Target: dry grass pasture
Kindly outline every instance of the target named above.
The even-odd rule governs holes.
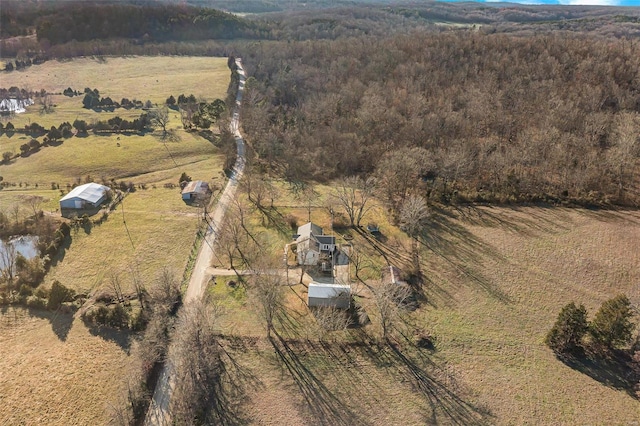
[[[429,424],[538,424],[543,425],[578,424],[629,425],[640,420],[640,402],[618,386],[620,378],[613,372],[584,365],[572,368],[558,360],[542,342],[562,306],[571,301],[585,304],[591,317],[604,300],[623,292],[637,305],[640,301],[640,256],[636,248],[640,232],[640,214],[636,211],[608,211],[534,207],[512,208],[464,207],[458,210],[434,210],[420,253],[425,280],[423,304],[397,325],[391,345],[376,342],[380,334],[372,294],[360,284],[359,300],[368,311],[372,324],[345,332],[319,333],[312,315],[305,306],[306,288],[298,285],[286,290],[288,315],[279,328],[281,337],[268,340],[250,297],[225,285],[222,278],[211,291],[213,299],[226,306],[227,314],[224,324],[224,345],[236,365],[229,383],[245,392],[240,407],[228,407],[251,424],[371,424],[418,425]],[[393,264],[404,264],[409,243],[391,224],[382,222],[383,236],[379,241],[354,231],[351,243],[373,259],[384,254]],[[410,342],[415,331],[433,335],[436,343],[436,352],[417,348]]]
[[[215,190],[225,184],[221,157],[217,148],[208,140],[182,130],[178,112],[173,112],[169,126],[180,139],[165,142],[156,134],[73,137],[0,167],[0,176],[13,184],[0,191],[0,208],[12,215],[16,205],[21,219],[30,213],[27,198],[36,194],[44,199],[40,207],[49,215],[57,215],[58,201],[68,184],[83,183],[89,175],[93,181],[116,179],[147,187],[128,194],[103,223],[71,232],[71,240],[54,261],[43,285],[48,287],[54,279],[83,294],[108,285],[113,276],[117,276],[125,292],[130,291],[134,275],[150,288],[162,269],[167,268],[181,278],[193,245],[201,211],[182,202],[179,188],[164,188],[165,183],[176,183],[183,171],[194,178],[209,181]],[[89,328],[71,315],[8,308],[0,312],[0,424],[35,424],[67,425],[106,424],[109,419],[109,405],[119,398],[133,360],[130,354],[135,343],[133,336],[112,330]],[[24,71],[5,74],[1,84],[60,93],[66,86],[82,91],[84,87],[97,88],[102,96],[146,100],[161,104],[169,95],[192,94],[207,100],[225,97],[230,75],[225,58],[126,57],[100,60],[82,59],[63,62],[51,61]],[[116,115],[137,117],[142,110],[99,112],[82,110],[82,97],[69,98],[56,94],[53,101],[58,105],[53,113],[40,115],[36,104],[25,113],[10,119],[17,127],[35,121],[47,127],[76,119],[105,120]],[[0,136],[0,151],[15,151],[25,142],[24,135]],[[50,189],[53,181],[60,189]]]

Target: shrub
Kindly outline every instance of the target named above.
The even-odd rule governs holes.
[[[39,297],[37,295],[33,295],[26,298],[26,306],[30,308],[43,310],[47,308],[47,301],[45,298]]]
[[[53,282],[50,292],[49,301],[48,299],[47,308],[51,310],[57,310],[63,302],[72,301],[75,294],[73,290],[67,288],[58,281],[57,280]]]
[[[572,353],[580,347],[582,339],[588,329],[587,316],[586,308],[583,305],[577,306],[572,302],[562,308],[554,325],[545,338],[545,343],[558,355],[563,355]]]
[[[589,330],[595,341],[601,345],[606,349],[610,349],[630,343],[632,336],[632,332],[635,326],[630,320],[633,315],[631,308],[629,299],[624,295],[618,295],[612,299],[605,301],[601,306],[590,325]]]

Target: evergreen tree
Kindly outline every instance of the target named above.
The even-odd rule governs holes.
[[[583,305],[577,306],[572,302],[563,307],[558,316],[556,322],[545,338],[545,342],[556,354],[560,355],[572,353],[581,346],[581,341],[583,337],[588,330],[587,313],[586,309]]]
[[[604,302],[599,309],[590,325],[590,332],[596,342],[600,343],[605,349],[610,349],[627,344],[631,341],[632,335],[635,325],[630,320],[633,315],[631,308],[630,302],[626,295],[622,294]]]

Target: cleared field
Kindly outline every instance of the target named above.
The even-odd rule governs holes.
[[[25,158],[20,157],[6,165],[0,165],[0,173],[6,182],[36,184],[50,186],[52,181],[58,184],[62,190],[67,183],[84,182],[87,176],[91,176],[94,180],[126,179],[159,171],[170,170],[174,173],[180,170],[174,179],[179,177],[182,169],[194,163],[210,159],[218,155],[217,149],[209,142],[191,134],[183,133],[181,141],[164,143],[153,136],[122,136],[118,139],[114,136],[89,136],[85,138],[74,137],[64,141],[61,145],[43,148]],[[208,172],[203,178],[208,179],[212,173]]]
[[[70,243],[54,261],[43,285],[49,287],[54,279],[79,292],[88,293],[108,284],[116,275],[125,292],[129,292],[135,275],[148,289],[164,267],[181,277],[194,242],[201,211],[184,203],[178,188],[164,188],[165,183],[177,184],[181,173],[210,182],[215,190],[225,183],[220,155],[211,142],[182,130],[178,112],[172,112],[170,125],[180,140],[164,143],[157,135],[133,136],[122,135],[74,137],[0,167],[0,176],[12,185],[0,190],[0,209],[10,215],[18,205],[21,218],[31,213],[27,198],[33,195],[44,197],[40,208],[50,215],[57,215],[58,201],[68,184],[84,183],[89,175],[93,181],[116,179],[147,186],[129,194],[105,221],[88,229],[72,230]],[[0,311],[0,424],[22,424],[79,425],[108,423],[110,404],[120,397],[133,357],[128,356],[134,341],[126,334],[107,329],[87,328],[79,318],[45,312],[9,309]],[[68,86],[81,91],[86,87],[97,88],[101,94],[119,101],[121,97],[161,103],[170,95],[191,94],[209,100],[225,97],[230,74],[224,58],[108,58],[103,61],[88,59],[49,63],[2,76],[2,85],[61,91]],[[35,121],[47,127],[76,119],[105,120],[113,116],[136,117],[143,111],[137,110],[99,113],[82,109],[82,97],[69,98],[55,95],[55,113],[40,115],[36,107],[10,119],[17,127]],[[17,151],[29,138],[17,134],[0,136],[0,152]],[[61,189],[51,189],[53,183]]]
[[[0,367],[3,373],[0,377],[0,424],[13,425],[36,425],[43,424],[72,425],[105,424],[108,417],[111,404],[115,403],[125,380],[131,359],[129,355],[131,340],[125,333],[114,332],[94,334],[79,321],[74,321],[71,315],[57,315],[53,313],[10,308],[2,311],[0,318]]]
[[[289,317],[281,327],[283,339],[267,340],[252,301],[218,281],[211,294],[228,308],[225,347],[241,368],[234,380],[243,387],[247,402],[238,407],[228,407],[256,424],[545,424],[634,424],[640,417],[640,402],[615,385],[605,369],[572,368],[557,360],[543,342],[561,307],[571,301],[585,304],[591,316],[604,300],[625,292],[634,304],[640,303],[640,255],[636,249],[640,231],[640,213],[532,207],[516,209],[479,207],[433,213],[421,255],[425,278],[425,303],[396,326],[394,345],[371,343],[380,334],[372,295],[363,289],[360,299],[373,320],[370,325],[343,333],[332,333],[320,339],[311,314],[296,295],[306,299],[305,287],[297,286],[288,291]],[[386,224],[376,250],[364,236],[355,232],[352,244],[373,256],[383,250],[392,263],[403,265],[408,241]],[[436,353],[418,349],[401,336],[411,337],[416,330],[436,336]]]

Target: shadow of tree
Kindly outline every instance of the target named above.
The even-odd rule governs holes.
[[[490,245],[478,238],[460,223],[455,213],[444,208],[434,208],[422,233],[418,238],[419,242],[434,254],[446,262],[457,272],[466,277],[493,298],[506,304],[511,303],[511,298],[481,272],[484,270],[483,260],[485,257],[506,263],[506,259],[501,255]]]
[[[253,374],[239,363],[235,357],[235,353],[245,353],[253,349],[256,344],[234,336],[221,336],[219,344],[223,355],[221,359],[222,373],[218,382],[210,384],[209,401],[210,412],[208,418],[212,424],[233,426],[249,424],[250,420],[243,411],[243,405],[246,401],[246,394],[248,389],[259,390],[264,388],[264,384]]]
[[[368,423],[355,413],[339,399],[333,393],[306,365],[301,359],[297,351],[292,348],[288,342],[276,333],[276,337],[269,339],[280,362],[291,376],[303,397],[314,421],[321,425],[364,425]]]
[[[131,346],[133,337],[133,333],[128,330],[120,330],[104,326],[100,326],[84,323],[87,328],[92,335],[117,344],[119,346],[128,354],[130,354]]]
[[[51,265],[56,266],[60,262],[64,260],[67,251],[71,245],[73,238],[70,234],[63,239],[63,240],[55,256],[51,260]]]
[[[14,314],[20,311],[25,312],[28,316],[46,320],[50,323],[52,330],[59,340],[66,341],[69,332],[73,325],[74,317],[72,313],[63,313],[59,311],[53,312],[46,310],[31,308],[20,306],[3,305],[0,311],[1,315],[10,315],[8,311],[13,310]]]
[[[412,384],[415,390],[428,401],[431,409],[430,413],[426,413],[425,424],[439,424],[443,423],[459,425],[481,425],[490,424],[493,417],[489,411],[475,406],[461,397],[454,391],[459,385],[455,382],[455,378],[444,375],[450,383],[446,384],[429,371],[426,366],[433,368],[437,367],[425,357],[414,357],[407,351],[403,351],[399,345],[387,341],[387,345],[394,360],[405,368],[405,374]]]
[[[289,375],[304,398],[305,404],[309,411],[311,423],[325,425],[359,425],[371,423],[360,413],[365,413],[367,405],[384,404],[389,391],[388,384],[398,387],[408,387],[425,403],[418,408],[425,424],[483,425],[492,423],[493,416],[490,411],[477,406],[467,400],[468,390],[456,380],[454,375],[445,372],[429,358],[430,351],[424,351],[412,346],[404,349],[392,341],[378,342],[361,329],[354,333],[355,341],[318,341],[294,339],[284,339],[280,334],[269,340],[275,351],[277,361]],[[370,370],[362,366],[367,364],[382,372],[382,376],[370,374]],[[325,383],[339,384],[339,388],[329,388]],[[366,396],[361,395],[357,390],[367,389]]]
[[[627,351],[617,350],[608,357],[595,354],[589,354],[581,356],[563,358],[559,358],[564,364],[611,388],[623,391],[636,400],[640,399],[640,395],[636,393],[635,387],[640,380],[640,373],[637,366],[634,366],[632,358]]]

